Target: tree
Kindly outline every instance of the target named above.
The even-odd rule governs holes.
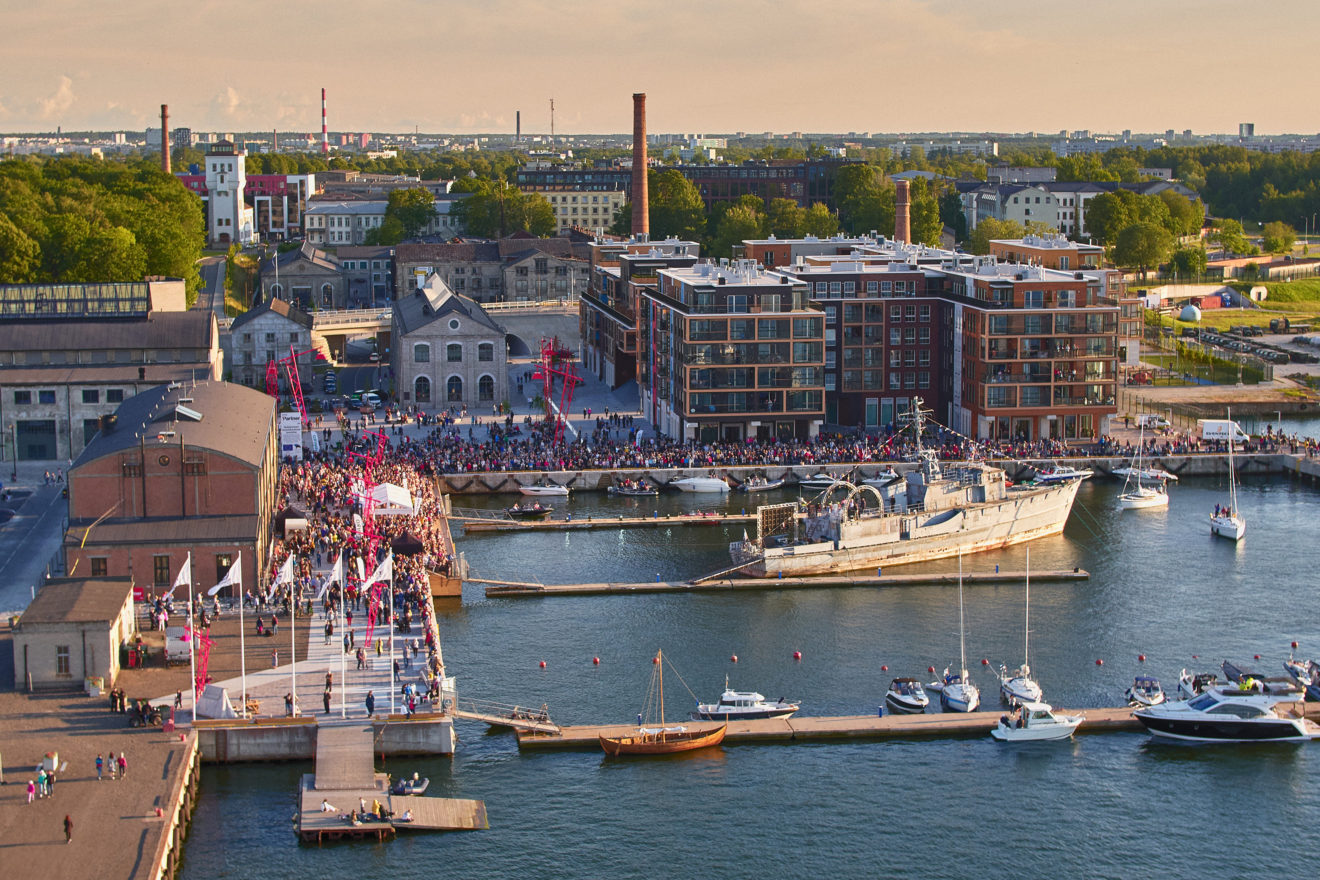
[[[709,257],[726,257],[732,255],[732,247],[747,239],[756,239],[762,236],[763,216],[748,205],[735,204],[727,210],[719,220],[715,234],[709,245]]]
[[[1263,244],[1265,252],[1277,254],[1291,253],[1297,237],[1296,230],[1287,224],[1279,221],[1265,223],[1263,230]]]
[[[1170,231],[1176,236],[1180,237],[1194,235],[1198,233],[1204,221],[1204,216],[1200,204],[1189,199],[1172,190],[1165,190],[1159,193],[1156,197],[1163,201],[1169,212],[1171,223]]]
[[[397,189],[390,192],[385,214],[385,219],[394,218],[401,224],[404,232],[403,238],[417,238],[435,218],[434,196],[429,189],[418,188]]]
[[[1209,234],[1208,240],[1219,247],[1227,254],[1247,254],[1252,250],[1252,246],[1244,234],[1241,223],[1233,219],[1220,219],[1216,224],[1214,231]]]
[[[766,212],[765,224],[767,234],[783,239],[798,238],[804,235],[805,211],[794,200],[785,198],[776,198],[771,200]],[[834,225],[837,231],[837,218]]]
[[[1191,246],[1174,249],[1170,261],[1173,270],[1179,278],[1199,278],[1205,273],[1207,265],[1207,256],[1204,248],[1199,246]]]
[[[913,243],[932,245],[938,245],[943,231],[938,201],[927,181],[921,177],[910,181],[910,207],[909,211],[910,237]]]
[[[966,242],[967,250],[974,254],[986,254],[990,252],[989,241],[999,239],[1021,239],[1025,234],[1026,230],[1020,223],[1010,220],[1000,220],[993,218],[988,218],[979,222],[976,227],[970,234]]]
[[[1157,266],[1168,258],[1173,248],[1173,235],[1162,226],[1151,223],[1138,223],[1127,227],[1119,233],[1114,245],[1113,258],[1118,265],[1139,270],[1144,278],[1148,270]]]
[[[541,237],[554,234],[556,226],[553,210],[546,198],[538,193],[524,193],[504,180],[469,179],[461,182],[464,190],[471,193],[468,197],[454,204],[452,212],[469,234],[486,237],[505,237],[522,230]]]
[[[698,241],[702,239],[706,224],[705,207],[698,189],[675,168],[662,171],[649,170],[648,178],[649,214],[648,218],[651,237],[657,239],[673,236],[683,240]]]
[[[1114,244],[1119,233],[1134,222],[1130,208],[1134,199],[1124,198],[1135,195],[1121,190],[1114,193],[1101,193],[1088,201],[1085,210],[1085,220],[1086,230],[1096,243],[1109,246]]]
[[[940,195],[938,202],[939,208],[939,216],[942,224],[952,229],[956,241],[963,242],[967,237],[967,224],[960,195],[955,189],[949,189]]]
[[[863,234],[872,230],[882,234],[891,234],[894,228],[895,208],[894,185],[883,178],[882,172],[873,166],[858,164],[850,164],[840,168],[835,177],[834,194],[843,228],[853,234]]]
[[[35,281],[36,272],[40,265],[41,253],[38,244],[12,222],[7,216],[0,214],[0,283],[13,284]]]
[[[818,202],[813,204],[802,213],[801,235],[811,235],[821,238],[826,238],[836,235],[839,230],[839,224],[838,217],[823,203]]]

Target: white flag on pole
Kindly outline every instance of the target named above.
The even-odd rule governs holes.
[[[232,585],[236,585],[241,589],[242,584],[241,575],[241,551],[231,566],[228,572],[221,581],[207,592],[207,596],[214,596],[224,588]]]
[[[276,585],[287,583],[292,583],[294,580],[294,557],[291,553],[284,563],[277,572],[275,580]]]
[[[343,556],[341,551],[332,569],[331,573],[327,576],[315,597],[315,601],[320,601],[329,589],[332,584],[339,583],[342,591],[343,585],[344,572],[343,565]]]
[[[363,558],[357,557],[355,561],[359,581],[365,581],[366,577]]]
[[[364,584],[364,589],[376,583],[387,583],[391,581],[393,576],[392,571],[392,553],[386,555],[386,557],[380,564]]]
[[[191,580],[191,555],[189,551],[177,577],[169,591],[165,594],[164,598],[170,597],[175,589],[188,584]]]

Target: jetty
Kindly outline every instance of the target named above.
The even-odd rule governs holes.
[[[373,726],[369,723],[318,725],[316,748],[316,773],[302,775],[299,793],[298,834],[305,841],[323,842],[345,839],[392,839],[398,830],[437,831],[471,830],[489,828],[484,802],[477,800],[391,795],[388,774],[375,772],[373,767],[374,737]],[[383,817],[368,812],[378,801],[384,811]],[[347,817],[354,811],[360,812],[356,822]],[[322,811],[322,802],[328,803],[333,809]]]
[[[570,514],[562,518],[551,517],[539,520],[515,519],[502,510],[455,509],[449,516],[450,521],[460,523],[468,534],[497,531],[541,531],[646,528],[682,526],[698,526],[753,525],[757,519],[756,514],[733,514],[720,512],[676,514],[656,514],[652,516],[589,516],[574,518]]]
[[[485,595],[490,598],[519,598],[549,596],[615,595],[690,592],[731,592],[823,588],[870,588],[921,585],[957,585],[957,572],[938,572],[879,574],[851,573],[771,578],[738,578],[726,576],[732,572],[724,571],[711,576],[685,581],[555,584],[500,580],[469,575],[468,582],[485,584]],[[1022,583],[1027,575],[1024,571],[963,573],[963,584],[983,584]],[[1089,570],[1071,569],[1031,571],[1031,578],[1040,581],[1082,581],[1090,578]]]

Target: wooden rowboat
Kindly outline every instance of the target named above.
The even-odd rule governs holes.
[[[663,755],[689,751],[721,745],[727,730],[727,724],[721,724],[716,727],[692,730],[685,727],[648,729],[640,727],[635,734],[610,737],[602,734],[597,737],[605,753],[612,757],[636,755]]]

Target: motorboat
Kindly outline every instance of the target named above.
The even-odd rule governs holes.
[[[1026,702],[1012,715],[1001,715],[997,726],[990,731],[993,738],[1001,742],[1020,742],[1060,740],[1070,738],[1084,720],[1084,716],[1056,715],[1050,705],[1042,702]]]
[[[763,476],[751,476],[737,487],[739,491],[750,493],[764,492],[780,488],[786,484],[786,479],[770,480]]]
[[[1135,710],[1133,714],[1150,733],[1159,737],[1194,742],[1304,742],[1320,736],[1320,727],[1306,720],[1297,695],[1266,694],[1258,681],[1248,684],[1214,687],[1189,700],[1164,703]]]
[[[1238,542],[1245,534],[1245,521],[1240,512],[1237,501],[1233,435],[1241,430],[1235,422],[1230,422],[1233,430],[1229,432],[1228,455],[1230,496],[1228,505],[1224,507],[1217,505],[1209,520],[1211,534]]]
[[[960,666],[957,673],[953,673],[946,667],[939,688],[941,706],[945,711],[962,712],[974,712],[980,705],[979,689],[971,682],[966,666],[965,630],[961,554],[959,558],[958,581],[960,637]]]
[[[635,480],[625,479],[607,488],[607,494],[613,495],[634,497],[655,496],[659,494],[658,487],[641,479]]]
[[[799,480],[798,485],[804,489],[827,489],[837,484],[848,482],[840,477],[836,477],[826,472],[820,472]]]
[[[521,486],[519,490],[524,496],[543,497],[566,497],[570,494],[567,487],[545,482],[541,482],[530,486]]]
[[[1169,499],[1166,484],[1160,480],[1155,487],[1147,486],[1142,481],[1141,451],[1144,446],[1144,425],[1139,435],[1138,446],[1131,466],[1126,474],[1124,487],[1119,496],[1119,510],[1162,508],[1167,508]]]
[[[730,485],[723,479],[712,477],[686,477],[671,481],[666,485],[688,493],[726,493],[730,491]]]
[[[1039,684],[1032,678],[1029,663],[1029,547],[1026,551],[1026,562],[1024,614],[1024,662],[1015,670],[1009,671],[1005,665],[1001,664],[999,670],[1000,689],[1002,698],[1011,706],[1028,703],[1041,703],[1043,694]]]
[[[1140,468],[1128,466],[1111,470],[1112,475],[1125,478],[1133,477],[1139,480],[1144,480],[1166,482],[1178,482],[1178,476],[1166,470],[1155,466]]]
[[[1180,673],[1178,688],[1179,699],[1187,700],[1192,699],[1210,689],[1220,686],[1220,682],[1215,673],[1190,673],[1184,668]]]
[[[882,488],[898,481],[902,479],[902,475],[890,466],[878,473],[873,477],[863,479],[860,483],[877,488]]]
[[[541,519],[549,516],[552,512],[552,508],[541,505],[539,501],[531,504],[516,504],[506,509],[506,513],[511,517],[517,519]]]
[[[664,660],[662,653],[658,651],[654,659],[651,683],[647,691],[647,716],[656,720],[651,723],[643,723],[643,717],[639,714],[639,724],[633,732],[616,735],[598,734],[598,742],[609,757],[661,755],[691,751],[717,746],[722,743],[727,731],[727,723],[690,728],[686,726],[666,726],[664,716],[663,673]]]
[[[1320,700],[1320,664],[1313,660],[1307,661],[1298,661],[1290,654],[1289,659],[1283,663],[1286,672],[1297,684],[1305,689],[1308,698],[1314,700]]]
[[[725,689],[717,703],[711,704],[698,704],[696,711],[692,713],[693,720],[722,721],[777,719],[790,717],[800,709],[799,704],[781,698],[774,702],[768,701],[762,694],[754,692],[740,692],[731,690],[726,675]]]
[[[1242,685],[1258,685],[1265,693],[1274,694],[1290,694],[1299,692],[1301,689],[1291,677],[1275,676],[1267,676],[1248,667],[1226,659],[1221,665],[1225,677],[1228,683],[1234,683]]]
[[[1090,469],[1080,469],[1065,465],[1058,465],[1042,469],[1036,469],[1036,483],[1054,483],[1091,478],[1095,472]]]
[[[1165,702],[1166,696],[1158,679],[1150,676],[1136,676],[1133,683],[1127,690],[1125,695],[1129,705],[1135,708],[1153,706]]]
[[[913,678],[893,678],[885,697],[885,707],[890,713],[899,714],[917,714],[924,713],[929,704],[930,700],[920,682]]]
[[[428,789],[430,779],[421,777],[415,772],[412,777],[398,780],[391,784],[389,792],[393,795],[421,795]]]

